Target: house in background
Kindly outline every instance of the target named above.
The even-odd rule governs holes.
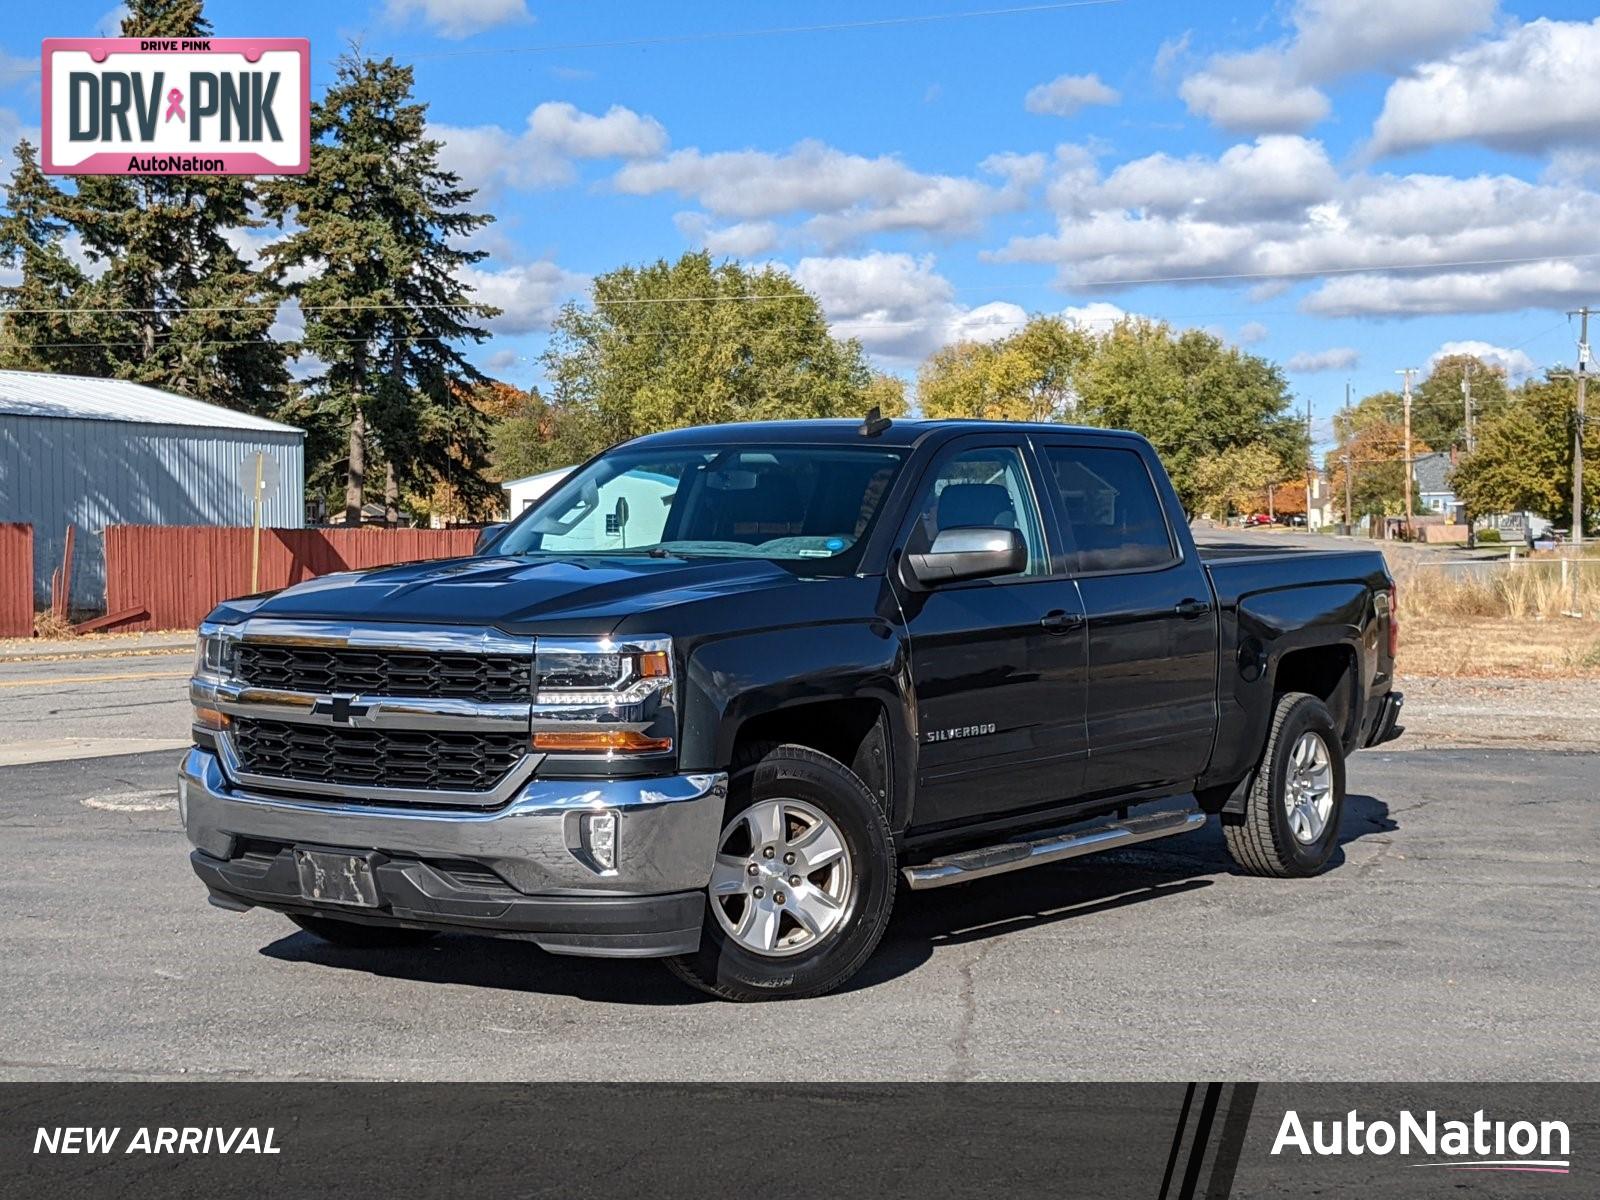
[[[1334,508],[1330,483],[1325,473],[1320,470],[1314,470],[1310,479],[1309,503],[1307,514],[1307,528],[1313,531],[1334,525]]]
[[[19,371],[0,371],[0,522],[30,523],[34,531],[33,587],[36,605],[49,603],[51,572],[62,564],[67,525],[76,527],[71,600],[79,611],[105,605],[104,530],[113,525],[250,526],[255,454],[264,453],[266,469],[262,522],[265,527],[302,528],[304,523],[304,433],[297,428],[128,381]]]
[[[1418,506],[1421,514],[1434,513],[1453,523],[1465,520],[1465,506],[1455,495],[1449,476],[1455,465],[1454,453],[1441,451],[1420,455],[1413,460],[1413,479],[1418,498]]]
[[[507,496],[507,520],[514,520],[535,501],[552,489],[574,469],[570,465],[541,473],[505,482],[501,485]]]

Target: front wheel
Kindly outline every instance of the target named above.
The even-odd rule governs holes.
[[[724,999],[744,1001],[817,996],[840,986],[862,966],[884,933],[895,896],[895,850],[885,816],[869,789],[844,764],[808,748],[783,744],[732,777],[726,821],[718,841],[700,949],[696,953],[666,960],[670,970],[692,986]]]
[[[1325,705],[1317,697],[1302,693],[1286,693],[1276,705],[1267,743],[1240,820],[1223,826],[1226,844],[1233,861],[1246,873],[1265,876],[1300,877],[1316,874],[1324,868],[1336,848],[1345,792],[1345,763],[1339,731]]]

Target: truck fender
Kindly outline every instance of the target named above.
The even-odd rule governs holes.
[[[886,620],[872,620],[762,631],[702,642],[690,651],[683,685],[680,771],[729,770],[740,729],[751,719],[786,709],[835,701],[872,701],[880,707],[887,775],[891,783],[888,805],[891,828],[902,829],[910,807],[909,787],[916,771],[909,658],[903,637]]]

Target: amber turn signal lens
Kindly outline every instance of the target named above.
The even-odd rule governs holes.
[[[638,753],[671,750],[672,738],[654,738],[635,731],[610,730],[583,732],[536,732],[532,738],[533,749],[552,751],[573,751]]]
[[[640,675],[645,678],[663,678],[670,675],[670,663],[668,654],[664,651],[649,651],[639,656],[639,665]]]
[[[202,707],[194,707],[193,722],[195,726],[214,731],[222,731],[228,729],[231,724],[231,717],[214,709]]]

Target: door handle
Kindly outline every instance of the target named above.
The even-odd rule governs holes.
[[[1050,632],[1067,632],[1081,628],[1085,622],[1084,614],[1062,610],[1053,610],[1043,616],[1040,620],[1041,627]]]
[[[1177,615],[1187,619],[1202,616],[1209,613],[1213,607],[1209,601],[1193,598],[1187,598],[1177,603],[1174,610]]]

